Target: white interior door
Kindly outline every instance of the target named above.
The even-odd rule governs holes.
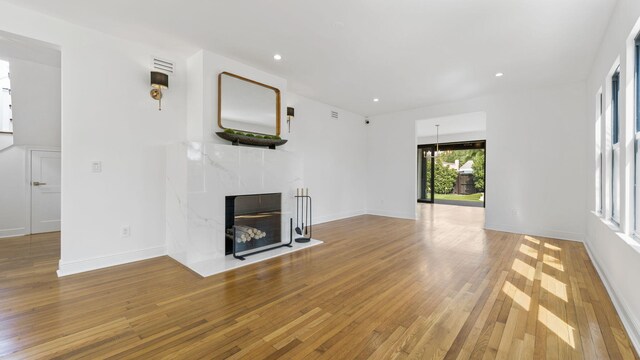
[[[31,233],[39,233],[60,231],[61,223],[61,153],[58,151],[34,151],[31,152]]]

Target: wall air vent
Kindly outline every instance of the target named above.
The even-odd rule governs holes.
[[[173,61],[157,58],[159,57],[153,57],[152,60],[152,69],[155,70],[170,74],[174,73],[175,69],[175,65]]]
[[[339,118],[339,115],[337,111],[331,111],[331,117],[337,119]]]

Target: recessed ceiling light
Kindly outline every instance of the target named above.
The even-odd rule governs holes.
[[[379,99],[378,98],[374,98],[373,101],[374,102],[379,102]]]
[[[500,77],[504,76],[504,73],[500,72],[499,72],[495,74],[496,77]]]
[[[274,60],[278,60],[278,61],[282,59],[282,56],[280,54],[276,54],[273,56]]]

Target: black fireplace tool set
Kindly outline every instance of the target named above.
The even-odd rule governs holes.
[[[296,222],[295,233],[301,236],[294,240],[299,243],[306,243],[311,240],[312,232],[312,226],[311,222],[312,218],[312,200],[310,196],[308,196],[308,188],[305,192],[300,192],[295,196],[296,200]]]

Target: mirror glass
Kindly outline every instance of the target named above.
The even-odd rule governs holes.
[[[249,132],[271,135],[279,135],[280,129],[280,93],[278,89],[232,74],[224,72],[219,75],[219,126],[224,129],[243,130]]]

